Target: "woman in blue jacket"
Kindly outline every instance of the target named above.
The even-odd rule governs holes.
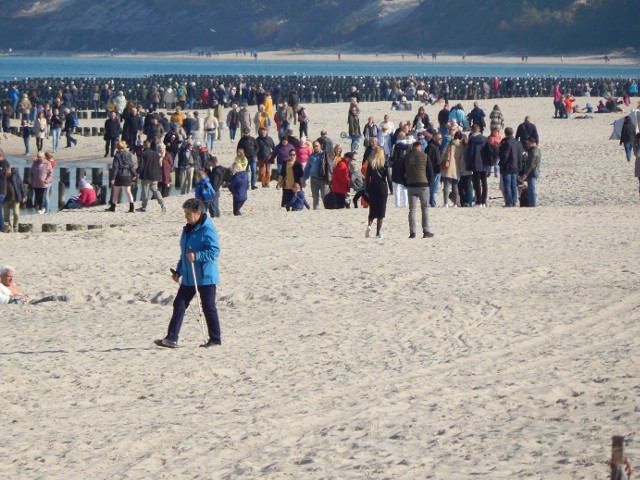
[[[196,281],[202,306],[208,329],[209,341],[200,347],[209,347],[221,345],[221,335],[216,303],[216,286],[219,281],[217,260],[220,250],[217,233],[211,221],[204,212],[202,204],[199,200],[193,198],[185,201],[183,205],[184,215],[187,223],[183,229],[180,241],[181,255],[175,271],[172,270],[172,280],[181,284],[173,304],[173,314],[168,327],[167,337],[154,341],[158,346],[173,348],[178,347],[178,339],[185,312],[194,296]],[[194,283],[193,274],[194,270],[196,278]]]

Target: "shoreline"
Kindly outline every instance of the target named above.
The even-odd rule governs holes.
[[[424,52],[420,59],[416,54],[407,52],[379,53],[348,52],[316,50],[312,51],[306,50],[290,49],[281,50],[258,51],[258,58],[254,61],[293,62],[314,62],[339,61],[355,63],[385,63],[400,64],[404,63],[445,64],[516,64],[525,63],[537,65],[574,65],[579,66],[604,65],[604,55],[594,54],[568,55],[530,55],[527,62],[522,62],[522,56],[514,53],[504,52],[486,55],[467,54],[463,61],[461,53],[448,53],[438,54],[437,60],[432,60],[430,53]],[[161,59],[180,60],[186,57],[190,60],[200,60],[204,62],[213,62],[217,60],[230,61],[252,61],[249,48],[244,56],[241,49],[238,54],[226,51],[207,57],[191,51],[122,53],[114,54],[95,52],[89,53],[55,52],[50,56],[45,53],[44,57],[57,58],[107,58],[111,57],[125,59]],[[640,66],[640,56],[620,53],[609,54],[610,60],[606,65],[636,67]],[[27,57],[40,56],[36,51],[32,55],[15,53],[0,55],[0,57]],[[342,58],[338,60],[338,53]]]

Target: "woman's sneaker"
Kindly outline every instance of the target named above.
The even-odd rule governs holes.
[[[371,225],[369,225],[366,227],[365,236],[367,238],[371,237],[370,236],[371,230],[372,229]]]

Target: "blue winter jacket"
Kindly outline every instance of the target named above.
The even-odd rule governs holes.
[[[231,192],[233,196],[233,201],[246,201],[248,197],[247,193],[249,186],[249,182],[248,177],[246,171],[241,171],[234,174],[231,178],[228,184],[228,187]]]
[[[196,278],[198,286],[203,285],[219,284],[219,275],[217,261],[220,251],[218,236],[211,220],[207,217],[206,213],[202,213],[198,222],[193,226],[188,224],[184,226],[180,241],[181,255],[176,268],[181,277],[180,284],[188,286],[194,286],[193,272],[192,265],[187,256],[190,247],[197,256],[193,266],[195,268]]]

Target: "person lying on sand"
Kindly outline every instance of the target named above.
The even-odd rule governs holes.
[[[35,304],[52,301],[58,301],[65,302],[69,301],[69,297],[65,295],[59,296],[47,296],[33,301],[18,288],[15,282],[15,269],[10,266],[6,265],[1,267],[0,268],[0,304]]]

